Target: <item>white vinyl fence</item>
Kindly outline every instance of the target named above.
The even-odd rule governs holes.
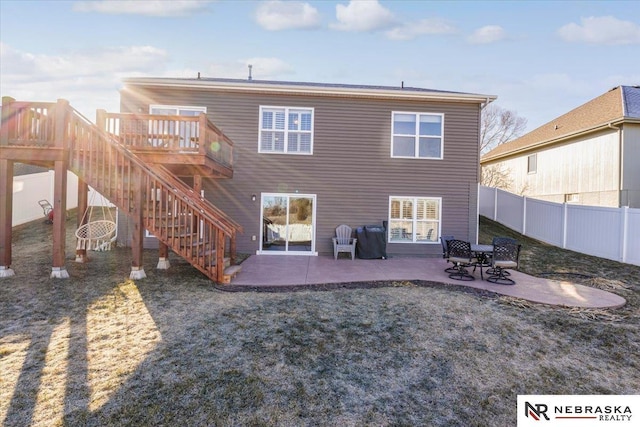
[[[640,209],[602,207],[555,203],[519,196],[499,189],[481,186],[479,194],[479,213],[508,227],[522,234],[556,246],[591,255],[631,264],[640,265]]]
[[[38,203],[41,200],[47,200],[52,206],[54,203],[54,171],[14,176],[13,181],[12,226],[23,224],[41,218],[44,222],[45,218],[43,210]],[[68,172],[67,179],[67,209],[72,209],[77,207],[77,197],[78,179],[75,174]],[[89,204],[96,206],[113,206],[98,193],[90,187],[90,191],[88,197]]]

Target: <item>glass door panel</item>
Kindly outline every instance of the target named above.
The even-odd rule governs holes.
[[[298,251],[309,252],[312,250],[313,206],[313,199],[309,197],[291,197],[289,200],[289,213],[288,242],[288,251]]]
[[[284,194],[267,194],[262,196],[262,228],[261,251],[266,252],[312,253],[314,249],[313,241],[314,231],[314,208],[315,196],[290,195]]]

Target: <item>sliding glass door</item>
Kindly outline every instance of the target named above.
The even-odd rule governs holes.
[[[287,194],[276,194],[264,193],[262,197],[262,217],[261,246],[260,253],[315,254],[315,195]]]

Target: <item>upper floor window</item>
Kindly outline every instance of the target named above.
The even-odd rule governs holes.
[[[388,228],[389,242],[394,243],[436,243],[439,241],[441,210],[441,198],[400,197],[392,196],[390,198]]]
[[[259,153],[313,154],[313,118],[314,110],[310,108],[288,107],[274,107],[260,106],[260,120]]]
[[[537,172],[537,154],[532,154],[527,157],[527,171],[530,175]]]
[[[426,113],[392,112],[392,140],[391,157],[408,158],[418,158],[439,159],[443,159],[443,128],[444,114]]]

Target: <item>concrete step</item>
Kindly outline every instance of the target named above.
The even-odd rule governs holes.
[[[242,266],[240,265],[232,265],[234,266],[229,266],[224,269],[224,274],[223,283],[225,284],[229,284],[234,277],[242,270]]]

